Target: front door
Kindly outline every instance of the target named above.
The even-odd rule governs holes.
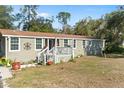
[[[49,39],[49,50],[53,48],[55,45],[55,39]]]

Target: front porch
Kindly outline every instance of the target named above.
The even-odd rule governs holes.
[[[53,39],[49,38],[46,38],[48,39],[45,39],[45,46],[42,50],[38,52],[37,58],[37,62],[40,63],[45,64],[49,61],[51,61],[55,63],[56,65],[56,63],[60,63],[62,61],[66,62],[70,59],[74,57],[74,53],[72,52],[74,52],[72,47],[70,46],[65,46],[67,47],[61,46],[60,45],[59,39],[55,38],[56,39],[51,38]]]

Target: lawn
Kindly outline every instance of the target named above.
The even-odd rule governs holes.
[[[9,85],[9,87],[28,88],[45,88],[43,87],[52,88],[66,88],[73,88],[73,87],[77,88],[98,87],[124,87],[124,58],[119,58],[113,59],[115,58],[108,58],[94,57],[90,56],[92,57],[85,57],[77,58],[76,57],[75,62],[62,63],[54,65],[48,66],[39,66],[31,68],[26,68],[19,71],[14,72],[14,77],[10,79],[6,80]]]

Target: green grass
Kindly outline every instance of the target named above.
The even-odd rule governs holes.
[[[124,87],[124,66],[124,62],[123,64],[124,59],[117,59],[108,58],[106,59],[98,57],[83,57],[75,59],[76,62],[63,63],[55,65],[47,66],[41,66],[30,68],[23,69],[20,71],[18,71],[14,72],[14,77],[10,79],[7,80],[9,87],[38,87],[36,88],[41,87],[39,88],[45,87],[49,87],[47,88],[54,87]]]

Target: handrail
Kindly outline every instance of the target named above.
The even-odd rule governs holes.
[[[48,48],[47,46],[46,48],[42,50],[38,53],[39,55],[49,49]]]
[[[45,65],[47,61],[52,59],[53,61],[54,59],[55,63],[58,57],[55,55],[73,55],[73,48],[71,47],[53,47],[49,50],[47,46],[46,48],[45,48],[39,52],[37,58],[38,56],[38,63],[42,61],[43,61]]]
[[[44,53],[47,49],[48,51],[48,47],[44,48],[46,49],[41,50],[38,54],[37,59],[38,57],[38,64],[40,61],[41,54],[44,54],[42,53],[46,54]]]
[[[54,54],[55,47],[54,47],[50,49],[49,52],[50,53],[53,51]]]

